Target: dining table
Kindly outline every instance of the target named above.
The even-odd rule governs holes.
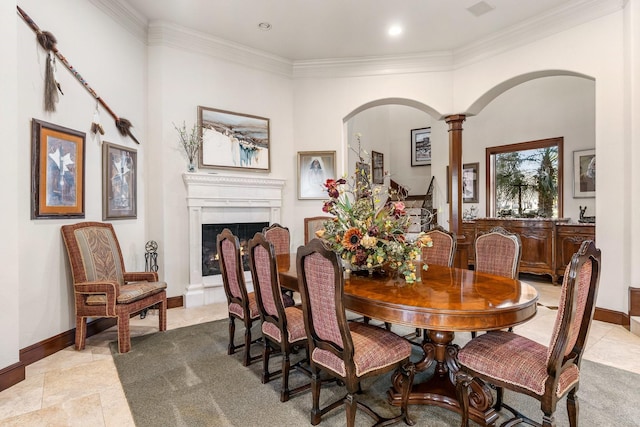
[[[538,294],[535,288],[523,281],[459,268],[430,265],[424,270],[420,261],[417,270],[421,272],[421,281],[409,283],[393,274],[345,274],[344,303],[347,310],[372,319],[377,319],[388,324],[410,327],[424,331],[425,337],[418,344],[422,349],[421,359],[415,363],[417,373],[426,371],[433,366],[433,374],[422,381],[414,381],[409,400],[410,404],[434,405],[459,412],[460,408],[455,389],[455,375],[459,368],[457,357],[459,347],[453,342],[456,332],[480,332],[505,329],[524,323],[536,315]],[[471,385],[469,414],[471,419],[482,425],[493,425],[499,416],[493,407],[493,395],[488,385],[476,379]],[[277,255],[280,286],[294,291],[298,291],[298,276],[296,266],[296,253]],[[391,404],[399,406],[401,402],[401,376],[395,375],[388,393],[388,399]]]

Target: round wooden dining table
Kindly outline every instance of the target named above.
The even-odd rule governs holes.
[[[461,269],[430,265],[426,271],[421,269],[421,281],[411,284],[388,275],[363,276],[352,274],[345,278],[345,289],[344,302],[347,309],[364,316],[393,324],[426,330],[426,336],[420,344],[423,351],[422,359],[415,363],[417,372],[425,371],[435,364],[434,374],[423,382],[413,384],[409,404],[431,404],[456,411],[460,410],[455,388],[455,374],[458,370],[457,353],[459,348],[453,341],[455,332],[488,331],[508,328],[525,322],[535,316],[538,296],[536,289],[525,282],[508,278]],[[478,381],[471,384],[470,417],[482,425],[493,425],[498,416],[493,407],[493,398],[488,386]],[[277,257],[280,285],[295,291],[299,288],[295,254],[284,254]],[[389,402],[400,406],[401,398],[400,377],[394,377],[389,392]]]

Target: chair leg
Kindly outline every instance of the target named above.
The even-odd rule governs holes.
[[[567,398],[567,410],[569,419],[570,427],[578,427],[579,403],[575,388],[568,393]]]
[[[75,343],[75,350],[82,350],[85,348],[86,338],[86,329],[87,327],[86,322],[86,318],[81,316],[76,316],[76,320]]]
[[[264,341],[263,354],[263,366],[262,383],[265,384],[269,382],[270,380],[269,365],[269,361],[271,352],[271,348],[267,339],[265,337]]]
[[[461,427],[469,427],[469,393],[468,389],[473,379],[472,377],[463,371],[458,371],[456,374],[456,392],[458,400],[460,405],[461,421]]]
[[[346,422],[347,427],[354,427],[357,407],[356,398],[353,393],[348,393],[344,399],[345,407],[346,411],[347,423]]]
[[[290,357],[288,352],[283,351],[282,364],[282,384],[280,400],[281,402],[285,402],[289,400],[290,394],[289,388],[288,386],[289,382],[290,362]]]
[[[504,389],[501,387],[497,387],[495,388],[496,392],[496,402],[493,407],[496,411],[498,411],[502,409],[503,401],[503,395]]]
[[[321,420],[321,411],[319,406],[321,381],[320,376],[318,369],[312,368],[311,384],[312,394],[312,407],[310,415],[310,423],[313,425],[318,425]]]
[[[159,321],[159,330],[162,331],[166,331],[167,327],[167,304],[166,299],[165,299],[158,303]]]
[[[244,345],[245,347],[243,365],[245,366],[249,366],[251,362],[251,357],[250,353],[251,345],[251,326],[249,325],[245,325],[245,343]]]
[[[126,353],[130,350],[131,346],[130,341],[130,331],[129,312],[119,313],[117,318],[118,340],[119,353]]]
[[[236,318],[232,316],[229,316],[229,345],[227,348],[227,354],[232,354],[236,352],[236,347],[234,343],[233,343],[236,333]]]

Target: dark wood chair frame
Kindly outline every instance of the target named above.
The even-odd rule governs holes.
[[[572,365],[576,365],[579,370],[586,341],[593,318],[598,289],[601,257],[601,251],[595,247],[595,243],[590,240],[582,243],[578,252],[573,255],[569,268],[569,273],[565,276],[566,298],[564,304],[564,313],[557,337],[551,344],[551,354],[548,359],[547,368],[548,377],[545,384],[545,393],[541,396],[527,389],[489,377],[473,370],[461,364],[456,376],[458,397],[461,405],[461,411],[463,416],[461,426],[468,426],[469,392],[469,387],[473,379],[477,378],[493,385],[498,389],[507,389],[530,396],[540,401],[543,418],[542,426],[551,427],[555,425],[554,414],[557,402],[567,395],[567,410],[571,427],[578,427],[578,402],[577,393],[579,386],[579,381],[559,397],[556,392],[561,374]],[[578,281],[577,277],[582,267],[589,260],[591,261],[592,269],[587,297],[581,322],[575,343],[571,350],[567,352],[571,329],[575,321],[576,315],[579,289],[577,285]],[[504,425],[517,425],[521,420],[532,425],[541,425],[535,421],[521,414],[516,410],[505,404],[500,397],[494,406],[495,410],[500,410],[503,406],[513,414],[514,418]]]
[[[347,416],[347,427],[353,427],[355,419],[356,408],[359,408],[375,420],[377,426],[390,425],[404,420],[407,425],[414,425],[414,421],[409,417],[408,406],[409,395],[415,373],[415,367],[408,358],[380,369],[371,371],[359,377],[356,376],[356,368],[353,360],[354,348],[343,302],[344,296],[344,281],[341,263],[336,253],[326,248],[320,239],[313,239],[309,244],[299,247],[296,260],[299,288],[302,297],[305,325],[308,338],[308,351],[310,356],[316,348],[322,349],[332,353],[343,360],[345,364],[346,375],[342,376],[315,363],[310,359],[312,378],[311,382],[312,396],[311,424],[316,425],[320,423],[323,415],[340,406],[345,404]],[[340,348],[331,342],[320,338],[316,331],[310,309],[309,294],[305,269],[305,258],[316,253],[331,261],[334,275],[335,291],[335,305],[340,333],[344,348]],[[356,394],[361,392],[361,380],[368,377],[380,375],[393,370],[400,373],[398,377],[401,382],[402,392],[401,414],[392,418],[383,418],[364,403],[357,401]],[[347,394],[342,398],[320,409],[320,401],[321,371],[337,379],[339,383],[344,383],[347,389]]]
[[[244,348],[243,365],[248,366],[254,361],[260,359],[262,355],[251,356],[250,351],[251,344],[261,342],[262,338],[252,339],[252,334],[251,329],[254,322],[260,318],[252,319],[250,314],[249,297],[245,281],[239,240],[229,229],[225,228],[217,237],[217,250],[219,258],[219,264],[222,275],[223,284],[228,304],[235,303],[242,307],[244,316],[240,317],[229,311],[229,334],[228,355],[234,354],[236,350]],[[235,249],[236,267],[235,271],[227,271],[226,265],[224,261],[222,243],[226,240],[232,242]],[[236,346],[234,342],[235,334],[235,319],[241,320],[245,328],[244,343]],[[229,283],[229,275],[236,275],[240,290],[241,295],[238,297],[233,295]]]
[[[279,329],[281,337],[280,341],[275,340],[267,334],[263,334],[264,345],[262,358],[263,366],[262,383],[265,384],[278,375],[282,376],[282,384],[280,396],[280,402],[286,402],[291,397],[310,388],[310,382],[289,390],[289,374],[291,369],[298,370],[307,376],[312,376],[308,366],[307,340],[293,344],[288,340],[288,321],[284,305],[280,297],[281,288],[279,283],[275,249],[273,243],[269,242],[262,233],[256,233],[254,237],[249,241],[248,250],[254,289],[262,323],[271,323]],[[271,280],[267,283],[262,283],[255,264],[255,251],[259,246],[268,252],[270,260],[270,276]],[[277,314],[276,316],[270,315],[265,308],[261,292],[271,292]],[[280,370],[273,372],[269,372],[269,360],[272,353],[282,354],[282,365]],[[307,356],[292,366],[290,362],[290,355],[296,353],[303,349]]]
[[[275,230],[277,231],[282,230],[286,232],[289,237],[288,239],[288,243],[286,251],[278,251],[274,244],[275,253],[276,255],[289,254],[291,253],[290,246],[290,231],[288,227],[285,227],[277,223],[274,223],[269,226],[263,228],[262,233],[267,240],[270,240],[269,235]],[[291,305],[294,305],[293,298],[293,291],[284,289],[283,288],[282,293],[288,295]]]

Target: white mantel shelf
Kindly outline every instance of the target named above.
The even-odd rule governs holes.
[[[266,222],[273,223],[280,222],[282,201],[282,191],[286,180],[263,177],[250,177],[197,172],[183,174],[183,180],[187,189],[187,198],[186,203],[189,213],[189,232],[190,276],[185,295],[185,306],[190,307],[224,301],[226,297],[223,290],[221,276],[202,276],[202,224],[213,224],[251,222]],[[250,277],[245,274],[247,280],[250,288]]]

